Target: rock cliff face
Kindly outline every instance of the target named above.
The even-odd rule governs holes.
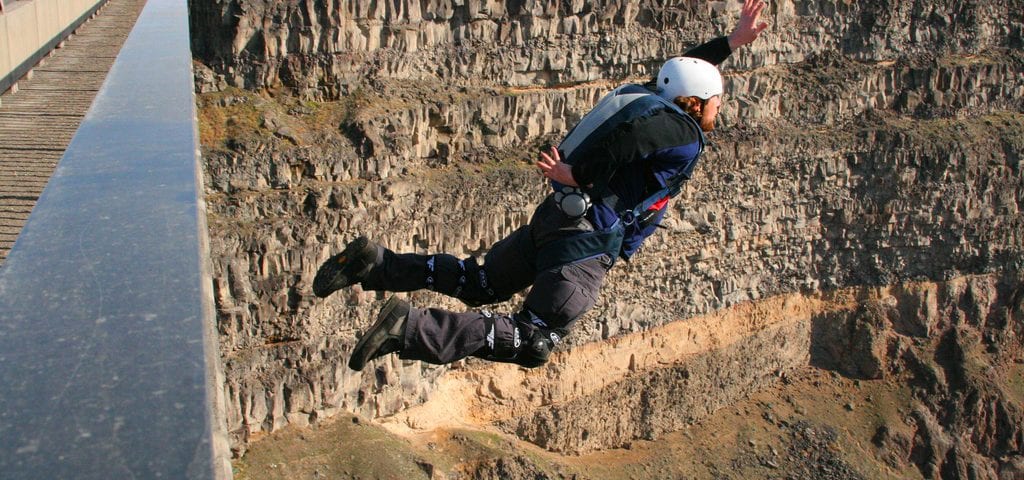
[[[405,412],[443,392],[466,392],[466,412],[554,451],[584,451],[660,435],[812,363],[863,379],[912,371],[922,390],[907,431],[879,432],[878,442],[931,477],[956,472],[993,476],[1021,452],[1021,400],[1003,395],[967,359],[997,369],[1020,351],[1022,315],[1024,98],[1023,1],[851,2],[840,0],[770,2],[767,34],[725,62],[727,104],[697,173],[671,208],[665,226],[631,262],[617,265],[596,309],[580,322],[565,351],[540,373],[463,361],[452,369],[390,359],[359,375],[344,368],[347,355],[385,297],[356,289],[314,302],[310,285],[318,264],[361,232],[395,249],[477,255],[527,219],[546,187],[527,162],[544,142],[555,142],[612,85],[645,79],[666,58],[732,27],[741,2],[407,2],[255,2],[191,0],[193,41],[200,97],[212,246],[230,426],[240,450],[250,434],[311,422],[344,409],[375,418]],[[815,303],[839,293],[848,299],[771,321],[721,312],[778,302]],[[634,355],[599,354],[633,335],[663,339],[634,345]],[[415,304],[465,308],[428,292],[410,295]],[[617,372],[604,384],[584,383],[579,370]],[[697,325],[709,317],[723,322],[699,335]],[[599,407],[623,405],[630,415],[617,417]],[[661,337],[656,332],[675,325],[690,332]],[[425,421],[411,413],[402,418],[412,427]]]

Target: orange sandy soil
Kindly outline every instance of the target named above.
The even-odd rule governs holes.
[[[627,446],[578,456],[556,455],[497,431],[441,429],[398,436],[368,420],[342,415],[308,428],[288,428],[253,441],[248,452],[234,463],[236,479],[396,478],[469,478],[483,466],[514,458],[527,466],[531,478],[797,478],[922,478],[912,464],[897,461],[890,465],[872,439],[880,425],[912,437],[912,430],[904,421],[911,408],[910,390],[893,380],[852,380],[810,366],[778,385],[721,410],[682,431],[670,433],[652,441],[638,440]],[[1024,399],[1024,365],[1013,363],[999,370],[1011,399]]]

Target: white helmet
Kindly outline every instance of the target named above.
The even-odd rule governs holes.
[[[703,60],[689,57],[677,57],[669,60],[663,65],[658,74],[657,81],[660,96],[670,101],[680,96],[685,97],[693,96],[706,100],[724,92],[721,74],[715,66]]]

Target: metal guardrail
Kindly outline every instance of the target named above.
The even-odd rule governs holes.
[[[7,479],[40,478],[227,478],[231,475],[221,398],[221,374],[216,343],[201,174],[199,165],[186,0],[149,0],[92,106],[58,166],[0,272],[0,477]]]

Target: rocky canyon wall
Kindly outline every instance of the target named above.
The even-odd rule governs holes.
[[[983,309],[1010,312],[998,335],[971,326],[988,346],[1019,344],[1024,188],[1024,73],[1022,1],[857,2],[772,1],[765,15],[772,26],[762,38],[724,63],[727,97],[717,132],[694,177],[671,207],[665,226],[631,262],[616,266],[595,310],[580,321],[565,352],[539,375],[564,393],[536,390],[531,409],[488,418],[524,438],[558,451],[582,451],[655,435],[771,382],[811,361],[842,370],[851,352],[818,350],[817,333],[864,317],[860,304],[879,290],[913,283],[942,285],[980,276],[1001,287]],[[397,250],[481,255],[490,244],[526,221],[546,186],[528,162],[543,144],[556,141],[602,94],[618,83],[643,80],[667,57],[732,28],[742,2],[325,1],[256,2],[191,0],[193,49],[197,60],[219,332],[225,367],[230,428],[240,449],[249,435],[313,421],[343,409],[379,418],[428,401],[462,374],[481,382],[494,367],[470,360],[449,368],[389,359],[360,374],[344,367],[358,333],[369,324],[384,296],[356,289],[315,301],[310,286],[318,264],[358,234],[366,234]],[[794,316],[737,333],[734,346],[715,350],[714,336],[673,336],[662,346],[691,345],[666,365],[618,357],[586,364],[589,371],[625,369],[617,383],[591,389],[572,387],[573,353],[733,309],[792,297],[806,302],[841,291],[863,292],[811,316]],[[886,324],[893,338],[944,338],[992,316],[955,299],[942,309],[911,295],[896,303],[908,313]],[[630,402],[634,417],[605,422],[595,405]],[[950,440],[934,452],[962,451],[993,459],[993,446],[965,446]],[[428,292],[410,295],[414,304],[465,308]],[[946,425],[929,420],[942,408],[922,409],[919,425]],[[999,451],[1020,450],[1019,424],[1014,440]],[[727,367],[742,358],[749,367],[738,372]],[[878,373],[897,364],[878,360]]]

